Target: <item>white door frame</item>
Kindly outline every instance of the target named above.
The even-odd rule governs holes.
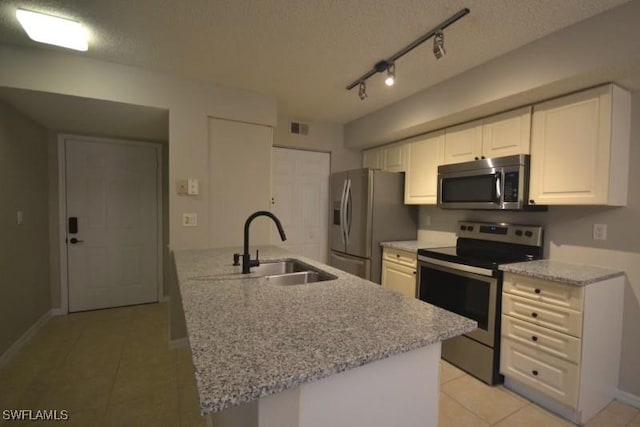
[[[67,244],[66,240],[67,228],[66,187],[66,156],[65,141],[72,138],[104,143],[149,147],[156,149],[157,171],[156,183],[158,224],[157,229],[158,246],[157,250],[158,290],[158,303],[162,300],[164,294],[163,271],[163,256],[162,252],[163,244],[163,222],[162,175],[162,144],[122,139],[105,138],[72,134],[59,134],[57,143],[58,153],[58,211],[59,219],[58,228],[59,232],[60,272],[60,308],[51,310],[54,315],[69,314],[69,293],[67,255]]]

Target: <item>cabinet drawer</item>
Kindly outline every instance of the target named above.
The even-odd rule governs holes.
[[[582,327],[582,313],[577,311],[556,306],[542,302],[520,297],[503,292],[503,314],[511,316],[520,319],[567,334],[577,337],[581,337]]]
[[[580,363],[581,345],[581,340],[572,336],[554,331],[548,328],[544,328],[531,323],[513,318],[509,316],[502,315],[502,336],[516,342],[527,345],[535,349],[547,352],[551,355],[575,363]]]
[[[401,264],[409,267],[416,268],[417,263],[416,258],[417,260],[416,254],[411,252],[390,248],[383,248],[383,260],[385,260]]]
[[[568,308],[579,311],[583,311],[583,301],[584,289],[581,287],[560,283],[515,274],[505,273],[503,285],[503,291],[516,295],[534,299],[546,303]]]
[[[415,268],[401,265],[387,261],[382,261],[382,276],[381,285],[407,296],[414,298],[416,297],[416,272]]]
[[[518,343],[506,338],[501,338],[502,345],[500,367],[500,372],[504,375],[520,382],[560,402],[573,408],[577,407],[579,383],[579,371],[578,366],[570,362],[553,357],[544,352]]]

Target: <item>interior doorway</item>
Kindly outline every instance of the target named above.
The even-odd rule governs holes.
[[[286,232],[287,238],[286,242],[281,242],[276,232],[272,231],[271,242],[276,245],[285,247],[295,253],[326,263],[328,255],[328,216],[330,165],[330,153],[273,147],[272,152],[272,211],[281,221]]]
[[[64,240],[67,270],[68,308],[70,312],[153,302],[158,302],[161,280],[162,201],[161,184],[161,147],[157,144],[133,141],[65,135],[61,139],[61,159],[64,163],[64,190],[61,195],[61,205],[64,210],[61,234],[67,236]]]

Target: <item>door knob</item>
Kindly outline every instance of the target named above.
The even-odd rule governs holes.
[[[85,242],[82,240],[80,240],[74,237],[70,239],[70,243],[73,244],[75,244]]]

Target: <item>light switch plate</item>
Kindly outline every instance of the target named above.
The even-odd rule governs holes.
[[[178,195],[186,195],[188,191],[188,184],[187,180],[178,180],[176,183],[176,190]]]
[[[197,214],[195,213],[183,213],[183,218],[182,225],[185,227],[193,227],[197,226]]]
[[[23,213],[24,212],[20,210],[16,212],[16,215],[17,225],[22,225],[24,220]]]

